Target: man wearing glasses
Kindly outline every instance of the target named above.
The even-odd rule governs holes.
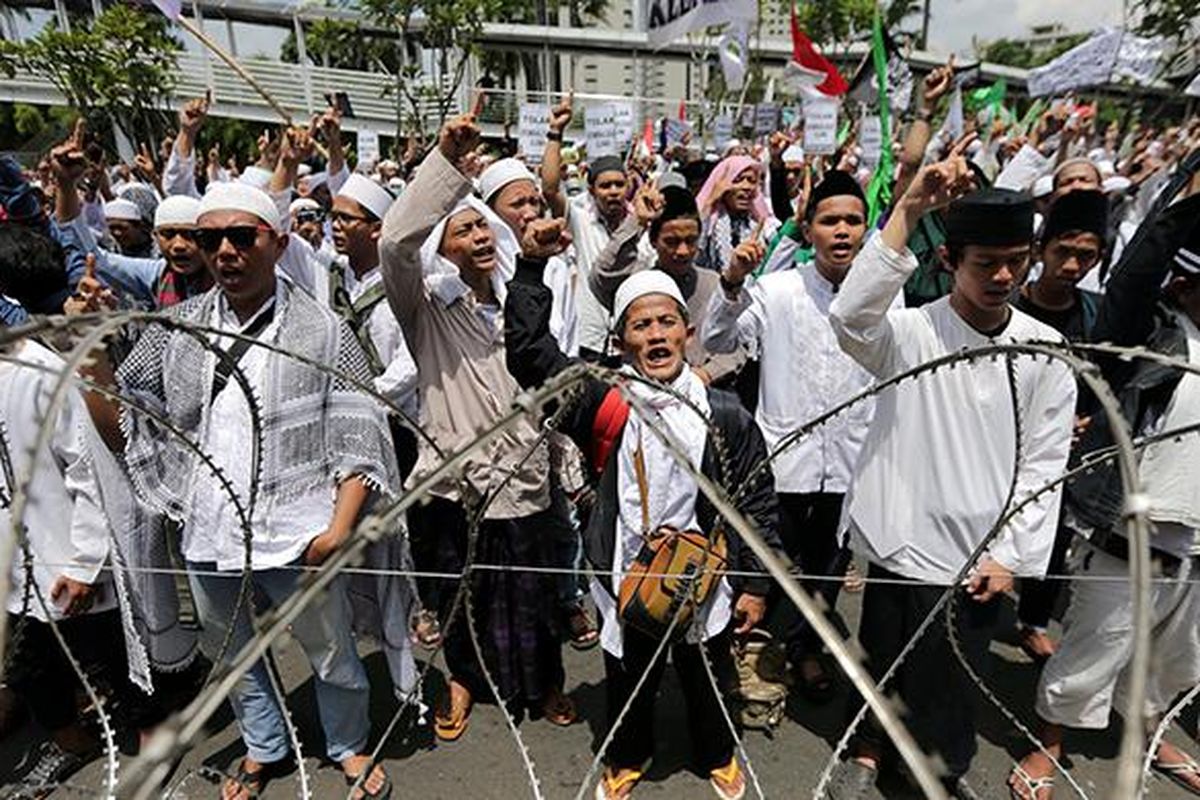
[[[181,549],[200,621],[202,646],[214,659],[228,635],[222,658],[230,661],[253,636],[249,605],[238,602],[243,571],[248,561],[252,593],[278,606],[296,590],[307,567],[319,566],[347,540],[372,493],[395,495],[399,479],[384,409],[344,379],[246,342],[275,345],[362,382],[371,380],[365,357],[346,324],[286,278],[277,277],[276,264],[293,241],[283,230],[280,211],[266,192],[233,182],[211,188],[199,204],[195,237],[216,287],[177,307],[176,318],[247,338],[212,337],[228,358],[220,359],[185,331],[150,325],[115,375],[121,393],[158,412],[212,459],[222,478],[148,416],[110,404],[95,404],[98,427],[124,459],[142,501],[183,525]],[[292,623],[292,633],[311,662],[327,754],[352,782],[368,770],[368,681],[352,637],[348,599],[340,578]],[[231,700],[248,751],[222,788],[223,800],[246,800],[259,795],[264,785],[288,763],[290,742],[265,664],[258,662],[241,681]],[[385,771],[376,765],[354,792],[354,797],[387,797],[391,787]],[[259,399],[256,420],[246,397],[247,388]],[[97,379],[113,379],[101,356]]]

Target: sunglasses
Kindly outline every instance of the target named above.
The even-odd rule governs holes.
[[[331,221],[335,223],[348,224],[355,222],[364,222],[369,221],[367,217],[334,210],[330,212],[329,216]]]
[[[295,216],[295,220],[299,224],[314,222],[322,222],[325,218],[325,212],[317,210],[298,211]]]
[[[259,232],[274,230],[270,226],[264,225],[251,226],[245,225],[222,228],[200,228],[195,233],[195,239],[202,250],[209,253],[214,253],[219,249],[223,241],[228,240],[235,249],[243,251],[252,247],[257,239]]]

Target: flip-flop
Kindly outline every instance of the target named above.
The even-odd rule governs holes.
[[[624,797],[631,797],[633,788],[643,778],[643,772],[639,770],[628,770],[620,779],[610,777],[610,770],[606,767],[595,789],[595,800],[608,800],[616,794],[612,794],[619,791],[628,785],[632,791]]]
[[[710,771],[710,785],[720,800],[742,800],[746,790],[745,780],[735,794],[731,794],[723,788],[720,782],[731,785],[741,774],[741,767],[735,755],[726,766]]]
[[[1009,784],[1008,787],[1011,800],[1048,800],[1052,798],[1055,781],[1053,775],[1044,776],[1039,778],[1035,778],[1029,775],[1020,764],[1016,764],[1011,772],[1010,777],[1016,778],[1025,792],[1024,796],[1017,793],[1017,788]],[[1051,794],[1044,798],[1038,795],[1044,790],[1049,790]]]
[[[256,800],[270,780],[282,774],[283,766],[288,763],[286,758],[273,762],[262,764],[260,770],[253,772],[248,772],[245,768],[246,756],[238,761],[235,775],[226,774],[226,780],[235,784],[241,789],[245,790],[250,800]],[[222,786],[222,795],[225,793]]]
[[[1156,761],[1152,763],[1152,769],[1194,796],[1200,796],[1200,790],[1188,782],[1182,775],[1200,775],[1200,765],[1194,760],[1189,758],[1183,762],[1167,764]]]
[[[586,651],[598,644],[600,635],[598,630],[589,617],[585,608],[577,603],[568,613],[568,626],[570,630],[570,645],[578,651]]]
[[[372,766],[372,770],[377,768],[384,772],[384,781],[379,790],[373,793],[366,788],[366,781],[357,787],[363,794],[363,800],[389,800],[393,788],[391,780],[381,765],[377,764]],[[358,780],[358,775],[352,776],[343,772],[343,776],[348,787],[354,787]]]

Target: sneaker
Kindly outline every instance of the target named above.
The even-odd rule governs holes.
[[[25,761],[33,764],[20,780],[20,788],[11,796],[12,800],[40,800],[50,794],[58,785],[77,772],[89,762],[90,758],[65,751],[53,741],[48,741],[41,744]]]

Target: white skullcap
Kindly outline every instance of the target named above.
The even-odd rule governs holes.
[[[171,227],[194,227],[198,217],[200,203],[197,199],[184,195],[173,195],[166,198],[157,205],[154,220],[154,228]]]
[[[1109,194],[1114,193],[1123,193],[1133,186],[1132,182],[1129,178],[1119,175],[1113,175],[1104,179],[1102,183],[1102,191]]]
[[[397,194],[406,188],[406,183],[403,178],[398,177],[394,177],[388,180],[388,188],[395,194]]]
[[[782,152],[782,160],[785,164],[790,163],[802,163],[805,157],[804,148],[798,143],[792,143]]]
[[[614,324],[618,324],[629,306],[636,300],[649,294],[664,294],[676,300],[686,310],[686,302],[674,279],[659,269],[651,269],[634,273],[620,284],[615,294],[613,309]]]
[[[293,201],[289,207],[289,214],[293,215],[300,211],[310,210],[321,210],[320,204],[313,200],[308,198],[300,198]]]
[[[1113,161],[1106,159],[1100,159],[1094,161],[1103,180],[1115,175],[1116,171]]]
[[[134,202],[120,198],[118,198],[104,203],[104,215],[106,219],[113,220],[141,221],[142,217],[140,209]]]
[[[519,180],[527,180],[533,182],[537,187],[537,179],[523,162],[511,157],[498,160],[485,169],[479,177],[479,191],[484,201],[489,202],[501,189],[509,184]]]
[[[273,173],[270,171],[253,165],[245,168],[239,177],[238,182],[265,190],[269,186]]]
[[[311,175],[313,171],[311,166],[303,163],[297,166],[297,177],[305,177]]]
[[[383,219],[395,198],[388,190],[369,178],[359,173],[351,174],[337,194],[338,197],[344,197],[357,202],[379,220]]]
[[[685,176],[676,171],[671,170],[663,173],[657,178],[657,187],[660,191],[668,187],[672,186],[684,189],[688,188]]]
[[[1044,175],[1039,177],[1033,185],[1032,194],[1034,198],[1040,198],[1048,196],[1053,190],[1053,175]]]
[[[212,186],[200,202],[197,218],[214,211],[242,211],[252,214],[277,231],[281,230],[281,221],[278,207],[268,194],[260,189],[242,183],[230,182]]]

